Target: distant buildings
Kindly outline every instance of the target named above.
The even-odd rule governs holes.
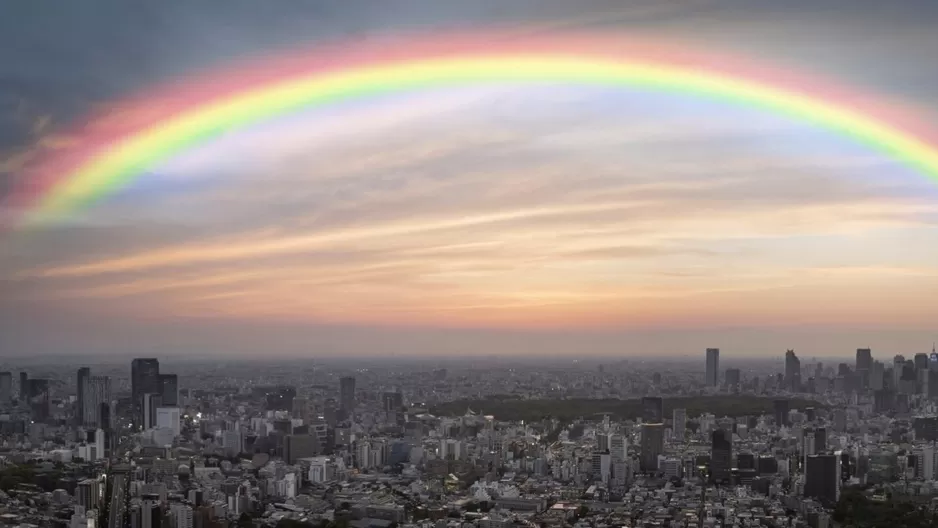
[[[11,372],[0,372],[0,404],[5,404],[10,402],[13,397],[13,380]]]
[[[706,377],[705,384],[708,386],[715,387],[719,386],[719,360],[720,350],[717,348],[706,348]]]
[[[355,397],[356,383],[354,377],[349,376],[340,378],[340,409],[343,413],[346,416],[350,415],[354,409],[355,405]]]

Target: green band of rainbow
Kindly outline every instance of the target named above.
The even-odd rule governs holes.
[[[398,92],[489,83],[550,82],[629,87],[696,95],[759,108],[810,122],[849,137],[907,165],[938,182],[938,149],[926,139],[855,108],[805,92],[719,71],[639,57],[594,56],[556,51],[482,53],[475,52],[462,56],[415,58],[302,72],[220,96],[112,140],[67,169],[61,180],[40,197],[31,212],[31,217],[60,214],[78,210],[115,191],[155,165],[225,133],[245,128],[270,119],[338,102]]]

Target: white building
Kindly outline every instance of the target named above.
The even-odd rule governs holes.
[[[160,407],[156,409],[156,428],[167,428],[173,430],[174,437],[179,436],[181,432],[180,409],[177,407]]]

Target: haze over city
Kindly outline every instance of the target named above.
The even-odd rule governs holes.
[[[792,115],[677,93],[558,83],[495,82],[352,101],[297,112],[219,136],[146,168],[127,186],[78,211],[34,228],[5,230],[0,245],[0,354],[10,357],[56,355],[248,357],[259,353],[293,357],[362,356],[689,356],[716,345],[728,356],[778,357],[791,347],[804,356],[846,356],[865,346],[886,354],[928,352],[935,338],[938,309],[938,187],[934,178],[867,144]],[[0,191],[12,197],[30,168],[82,141],[81,122],[112,127],[144,110],[159,113],[158,103],[124,107],[121,102],[217,70],[326,44],[352,47],[370,39],[430,35],[443,42],[448,31],[502,31],[507,41],[533,35],[548,41],[573,32],[654,40],[734,56],[776,71],[818,76],[931,124],[938,121],[938,43],[933,2],[876,3],[840,0],[815,6],[759,1],[614,2],[312,2],[263,9],[255,2],[172,3],[141,7],[106,2],[47,10],[32,2],[7,5],[0,20]],[[14,218],[24,211],[18,202],[0,200],[0,218]]]

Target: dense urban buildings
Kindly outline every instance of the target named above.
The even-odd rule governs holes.
[[[563,525],[645,526],[657,521],[686,526],[720,526],[718,518],[736,525],[830,527],[841,497],[863,495],[872,504],[883,494],[927,504],[938,510],[938,424],[938,402],[928,385],[938,362],[893,357],[879,387],[875,357],[860,348],[857,364],[811,358],[803,365],[790,349],[782,362],[729,357],[723,382],[712,386],[715,362],[684,371],[679,363],[641,362],[491,363],[449,361],[444,368],[419,363],[378,365],[247,362],[242,366],[188,365],[143,357],[123,364],[20,369],[25,398],[16,397],[13,369],[0,373],[0,395],[5,395],[0,426],[8,469],[35,460],[67,469],[71,479],[60,482],[32,481],[36,487],[15,484],[8,474],[0,508],[18,522],[40,524],[44,516],[57,515],[76,528],[137,526],[214,527],[236,522],[271,527],[284,520],[322,522],[337,518],[385,528],[392,524],[432,528],[434,514],[484,528],[507,520]],[[44,493],[46,507],[30,507]],[[915,373],[895,377],[894,368]],[[867,371],[875,384],[860,381]]]

